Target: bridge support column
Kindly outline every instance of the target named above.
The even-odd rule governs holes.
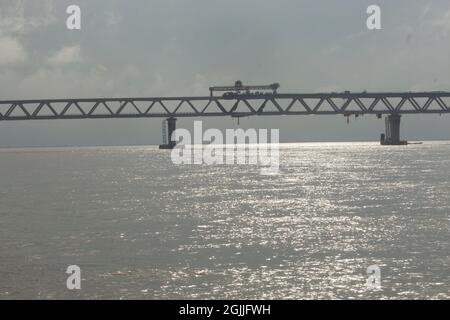
[[[406,145],[408,141],[404,141],[400,140],[400,125],[401,115],[397,114],[391,114],[385,118],[385,134],[381,134],[381,144],[384,145]]]
[[[171,117],[163,121],[163,144],[159,145],[159,149],[173,149],[176,145],[176,141],[172,141],[172,136],[173,132],[176,130],[176,123],[177,119],[173,117]]]

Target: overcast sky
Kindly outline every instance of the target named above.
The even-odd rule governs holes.
[[[70,0],[0,0],[0,100],[36,98],[207,95],[209,85],[231,84],[238,79],[250,84],[281,83],[280,92],[375,91],[450,90],[450,2],[446,0],[380,0],[376,1],[354,0],[279,0],[275,1],[255,0]],[[161,120],[121,120],[32,121],[0,123],[0,146],[40,146],[153,144],[161,141]],[[283,141],[320,141],[377,140],[384,129],[383,121],[367,116],[354,120],[348,126],[343,116],[245,118],[241,122],[242,127],[281,128],[280,134]],[[437,139],[450,139],[450,116],[409,116],[402,119],[402,136],[414,140]],[[382,8],[382,30],[369,31],[366,26],[366,8],[376,3]],[[66,29],[66,8],[72,4],[80,5],[82,12],[82,25],[79,31]],[[229,118],[206,119],[205,127],[234,128],[237,122]],[[178,126],[190,128],[193,120],[179,120]]]

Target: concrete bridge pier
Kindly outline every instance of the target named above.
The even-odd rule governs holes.
[[[173,133],[176,129],[176,123],[177,119],[173,117],[164,120],[163,123],[163,144],[159,145],[159,149],[173,149],[176,145],[176,141],[172,141],[172,135]]]
[[[397,114],[391,114],[385,118],[385,134],[382,134],[380,139],[381,145],[408,145],[407,141],[404,141],[400,140],[400,125],[401,115]]]

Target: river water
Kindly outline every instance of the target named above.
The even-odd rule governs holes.
[[[172,165],[169,151],[150,147],[65,148],[43,149],[3,149],[0,153],[0,299],[215,299],[315,299],[382,298],[387,299],[450,298],[450,142],[427,142],[422,145],[383,148],[376,143],[330,143],[282,144],[280,151],[280,175],[263,176],[257,166],[231,165]],[[70,264],[81,267],[81,290],[67,290],[65,271]],[[379,267],[381,288],[375,289],[367,286],[367,267]]]

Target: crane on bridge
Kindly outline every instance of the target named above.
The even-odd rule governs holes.
[[[243,85],[241,80],[236,81],[234,86],[214,86],[209,88],[210,92],[210,96],[213,97],[215,92],[226,92],[221,96],[225,99],[234,99],[237,97],[244,97],[259,96],[266,95],[264,96],[272,95],[276,95],[277,91],[280,87],[280,83],[274,83],[270,85]],[[255,91],[260,90],[262,91]]]

